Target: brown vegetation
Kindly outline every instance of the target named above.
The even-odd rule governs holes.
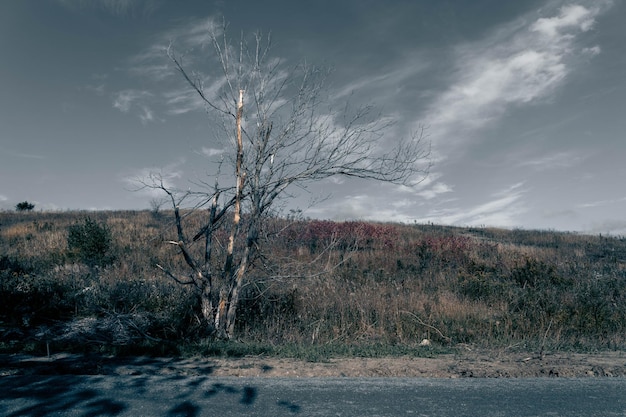
[[[269,353],[313,359],[339,354],[365,356],[412,353],[425,338],[431,341],[430,352],[462,345],[489,348],[516,347],[541,353],[546,351],[623,349],[626,344],[626,239],[555,232],[353,222],[342,223],[272,219],[264,230],[266,242],[244,284],[236,326],[237,342],[209,342],[198,318],[201,313],[199,301],[190,290],[168,278],[155,265],[160,262],[175,271],[186,271],[180,258],[165,242],[174,239],[177,231],[168,213],[134,212],[0,213],[0,347],[3,352],[60,350],[129,352],[226,354]],[[68,230],[88,217],[107,226],[112,236],[104,265],[85,265],[68,247]],[[218,248],[226,245],[229,236],[216,236]]]
[[[227,25],[224,21],[220,28],[212,28],[207,35],[212,48],[212,54],[221,68],[223,81],[205,89],[204,75],[183,63],[183,55],[171,44],[167,50],[167,55],[188,86],[197,96],[221,131],[217,136],[217,143],[237,145],[213,161],[215,167],[205,180],[194,180],[191,187],[177,188],[156,171],[139,180],[140,186],[166,194],[174,212],[177,231],[176,239],[169,242],[177,248],[189,271],[186,275],[167,265],[157,265],[171,279],[192,289],[200,300],[201,314],[198,318],[203,321],[208,335],[226,340],[236,337],[237,318],[245,284],[256,285],[254,272],[249,270],[261,254],[259,249],[265,242],[264,233],[281,206],[294,188],[306,188],[309,183],[335,177],[349,177],[403,185],[414,185],[424,179],[430,168],[430,147],[425,142],[425,128],[420,128],[409,137],[400,138],[396,134],[381,147],[379,140],[392,125],[389,119],[374,111],[372,106],[353,108],[347,103],[339,110],[333,110],[326,85],[327,70],[305,64],[293,66],[270,57],[271,39],[258,33],[250,38],[242,34],[238,41],[232,42],[227,34]],[[225,255],[214,243],[225,230],[229,237]],[[210,207],[204,219],[196,212],[181,213],[182,207]],[[198,254],[189,248],[191,235],[193,241],[204,240],[204,250]],[[223,254],[221,266],[213,260]]]

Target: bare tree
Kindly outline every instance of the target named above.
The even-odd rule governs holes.
[[[168,242],[178,248],[191,275],[181,276],[169,267],[158,265],[166,274],[179,283],[194,286],[201,301],[202,316],[212,335],[232,339],[241,290],[262,243],[263,223],[281,197],[290,197],[290,188],[335,176],[343,176],[376,180],[395,184],[414,185],[426,176],[429,166],[429,147],[425,142],[423,129],[406,139],[385,138],[384,145],[381,139],[391,123],[368,107],[353,109],[346,105],[338,113],[327,107],[326,70],[302,64],[289,69],[282,61],[269,57],[270,39],[257,34],[249,42],[243,37],[235,46],[230,42],[224,26],[224,32],[210,34],[209,38],[221,70],[218,81],[207,88],[201,75],[186,68],[183,55],[177,54],[171,44],[167,51],[168,57],[186,82],[203,102],[208,112],[220,121],[224,136],[232,146],[233,152],[222,161],[233,168],[231,177],[222,174],[222,162],[211,182],[196,181],[197,189],[181,192],[165,185],[161,176],[153,175],[144,185],[162,190],[169,198],[174,209],[177,239]],[[208,208],[202,224],[194,223],[196,229],[187,235],[185,217],[202,207]],[[215,244],[217,235],[228,236],[226,245]],[[204,242],[202,251],[191,249],[195,242]],[[222,251],[221,261],[217,268],[214,253]]]

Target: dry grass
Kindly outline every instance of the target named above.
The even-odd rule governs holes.
[[[442,227],[430,225],[410,225],[273,220],[268,223],[267,230],[283,231],[265,243],[262,262],[251,270],[239,314],[238,335],[249,344],[305,346],[415,346],[425,338],[445,347],[465,342],[488,347],[521,345],[555,349],[612,349],[626,346],[626,239],[553,232]],[[91,323],[95,319],[121,326],[134,324],[128,317],[141,317],[141,327],[120,330],[126,337],[106,336],[109,341],[161,340],[178,347],[203,338],[196,300],[188,289],[175,284],[154,267],[157,261],[184,275],[185,265],[166,241],[174,238],[174,228],[168,212],[158,213],[134,212],[0,213],[0,290],[3,302],[0,308],[0,324],[5,350],[33,340],[37,343],[42,328],[59,332],[75,323]],[[111,263],[100,267],[82,265],[67,252],[68,228],[88,216],[107,225],[112,234]],[[202,212],[187,216],[188,224],[200,227]],[[201,242],[191,250],[202,251]]]

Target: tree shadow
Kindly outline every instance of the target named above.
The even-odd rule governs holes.
[[[178,373],[166,373],[176,370],[177,362],[144,358],[117,359],[115,363],[102,359],[95,364],[93,358],[71,357],[49,361],[44,358],[25,358],[14,357],[12,361],[5,358],[0,358],[0,383],[0,415],[11,417],[35,417],[64,414],[70,412],[74,415],[93,417],[132,414],[135,408],[142,407],[142,413],[151,408],[156,410],[149,415],[163,415],[169,417],[194,417],[203,415],[203,411],[217,407],[242,411],[268,407],[275,407],[294,413],[300,413],[300,406],[289,401],[265,402],[259,403],[259,389],[246,381],[229,380],[216,382],[211,376],[212,370],[210,366],[182,370]],[[204,375],[184,376],[181,372],[203,373]],[[130,372],[136,368],[142,369],[140,374]],[[163,375],[163,366],[172,367],[166,371]],[[120,374],[120,368],[129,372]],[[116,372],[107,375],[106,370]]]
[[[278,406],[284,408],[288,411],[295,414],[300,413],[301,407],[293,402],[281,400],[281,401],[276,402]]]
[[[36,417],[53,415],[70,410],[80,409],[85,411],[82,415],[91,417],[100,416],[112,416],[119,415],[127,409],[127,405],[114,399],[105,397],[95,389],[73,388],[82,386],[87,376],[40,376],[32,375],[20,377],[11,376],[0,378],[0,389],[2,393],[2,401],[8,401],[13,400],[23,405],[16,410],[11,411],[5,410],[5,417],[29,416]]]
[[[168,417],[194,417],[200,414],[201,408],[189,401],[185,401],[172,408],[167,414]]]

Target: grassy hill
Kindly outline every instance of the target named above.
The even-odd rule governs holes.
[[[176,233],[169,212],[0,212],[0,352],[86,351],[169,354],[194,353],[262,353],[299,356],[349,354],[374,356],[452,348],[465,344],[489,348],[504,347],[543,350],[592,350],[623,349],[626,345],[626,239],[558,232],[356,222],[336,223],[326,221],[274,219],[268,223],[266,244],[248,278],[237,324],[238,342],[225,343],[206,340],[199,318],[199,305],[189,288],[175,283],[154,266],[158,263],[185,274],[184,264],[168,242]],[[93,248],[75,231],[102,232]],[[425,338],[432,343],[429,347],[419,346]]]

